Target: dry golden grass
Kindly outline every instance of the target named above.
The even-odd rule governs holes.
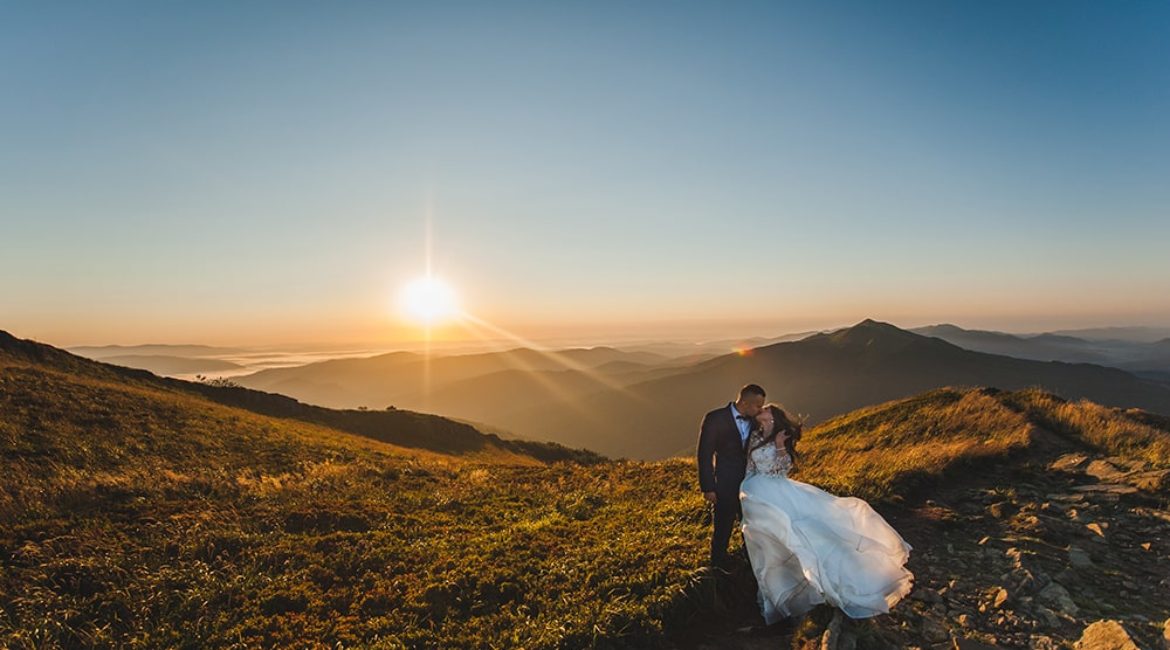
[[[1108,407],[1085,400],[1068,401],[1038,389],[1014,392],[1005,397],[1005,402],[1054,432],[1076,438],[1106,453],[1145,461],[1152,466],[1161,467],[1170,466],[1170,438],[1166,433],[1170,426],[1170,419],[1138,410]]]
[[[507,454],[461,457],[407,449],[295,420],[265,417],[177,392],[21,364],[0,365],[0,646],[15,648],[90,647],[250,647],[501,648],[652,647],[669,643],[665,632],[711,604],[694,586],[695,571],[706,559],[710,518],[697,489],[694,460],[544,464]],[[1040,393],[942,389],[838,417],[806,433],[796,477],[837,492],[882,500],[989,460],[1026,451],[1037,426],[1057,426],[1069,440],[1165,464],[1168,435],[1155,417],[1057,401]]]
[[[868,499],[892,498],[924,481],[934,480],[944,472],[1023,449],[1029,444],[1033,425],[1023,416],[1005,407],[996,397],[984,391],[943,388],[914,397],[859,410],[830,420],[808,431],[800,442],[797,478],[837,493],[845,493]]]

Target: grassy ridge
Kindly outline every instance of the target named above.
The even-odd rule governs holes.
[[[110,646],[350,645],[443,647],[522,643],[534,647],[578,647],[597,638],[659,638],[706,538],[705,511],[692,490],[686,461],[656,465],[541,463],[520,455],[452,457],[397,447],[294,420],[273,419],[185,395],[18,365],[0,367],[0,474],[4,475],[0,543],[0,644],[7,647]]]
[[[859,410],[830,420],[810,430],[802,439],[799,449],[798,478],[837,493],[847,493],[867,499],[883,500],[897,497],[919,485],[935,480],[945,471],[957,469],[1023,449],[1030,443],[1034,425],[1025,416],[1006,407],[995,395],[995,391],[942,388],[913,397]]]
[[[1085,400],[1070,401],[1036,388],[1005,392],[993,388],[959,389],[947,387],[844,414],[812,428],[802,439],[797,477],[829,490],[876,500],[896,499],[919,486],[928,485],[946,473],[972,467],[989,460],[1023,452],[1035,444],[1038,434],[1056,434],[1062,444],[1147,462],[1149,467],[1170,467],[1170,418],[1134,409],[1107,407]]]
[[[0,367],[0,646],[14,647],[426,647],[643,647],[670,644],[669,632],[714,603],[695,584],[695,571],[703,562],[710,533],[709,515],[696,489],[694,461],[551,463],[501,452],[457,457],[408,449],[297,420],[272,418],[172,391],[47,369],[23,362]],[[951,472],[1026,451],[1043,425],[1072,445],[1090,445],[1163,464],[1170,435],[1156,417],[1060,400],[1039,392],[942,389],[838,417],[807,432],[796,477],[840,493],[887,501]]]

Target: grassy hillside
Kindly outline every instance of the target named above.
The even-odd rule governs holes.
[[[696,490],[694,462],[683,459],[658,462],[548,462],[498,449],[455,456],[402,447],[303,421],[272,417],[210,401],[202,396],[0,356],[0,647],[122,647],[686,647],[753,606],[754,588],[742,562],[734,576],[719,578],[700,570],[710,533],[709,514]],[[945,551],[915,509],[942,487],[993,476],[985,470],[1048,452],[1085,450],[1138,459],[1152,467],[1169,466],[1167,422],[1156,416],[1064,401],[1043,393],[944,389],[833,419],[807,433],[797,478],[870,499],[891,516],[915,547],[915,561]],[[916,598],[857,634],[880,647],[920,646],[936,624],[981,639],[1004,627],[991,615],[973,614],[969,629],[933,614]],[[811,644],[825,622],[818,612],[788,644]],[[1075,638],[1084,619],[1053,625],[1053,639]],[[915,566],[925,585],[946,579],[927,566]],[[1024,638],[1008,629],[1005,645],[1024,648]],[[1155,598],[1140,610],[1151,619],[1160,612]],[[964,572],[963,563],[946,562],[946,572]],[[1167,553],[1164,536],[1152,552]]]
[[[657,634],[691,559],[703,543],[701,506],[669,498],[686,492],[684,468],[539,462],[532,457],[494,449],[456,457],[400,447],[299,421],[271,418],[174,391],[63,372],[0,355],[0,531],[0,647],[297,645],[378,643],[450,647],[485,638],[522,638],[539,646],[580,645],[596,635]],[[645,526],[626,531],[625,523],[645,518]],[[657,554],[631,553],[662,543]]]

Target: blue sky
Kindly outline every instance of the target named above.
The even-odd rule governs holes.
[[[1170,5],[1152,2],[638,3],[0,3],[0,329],[60,344],[160,341],[243,343],[309,340],[389,341],[414,335],[388,309],[399,286],[425,269],[426,220],[430,214],[434,270],[454,285],[471,313],[525,336],[586,335],[741,336],[842,325],[870,316],[908,326],[939,322],[1011,330],[1170,322],[1170,38]]]

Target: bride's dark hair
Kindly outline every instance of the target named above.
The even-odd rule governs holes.
[[[785,449],[794,464],[796,460],[795,446],[801,435],[804,423],[790,417],[778,404],[770,403],[762,407],[771,411],[774,419],[773,431],[765,438],[751,449],[749,453],[768,444],[772,444],[780,431],[786,431],[787,435],[785,442]]]

